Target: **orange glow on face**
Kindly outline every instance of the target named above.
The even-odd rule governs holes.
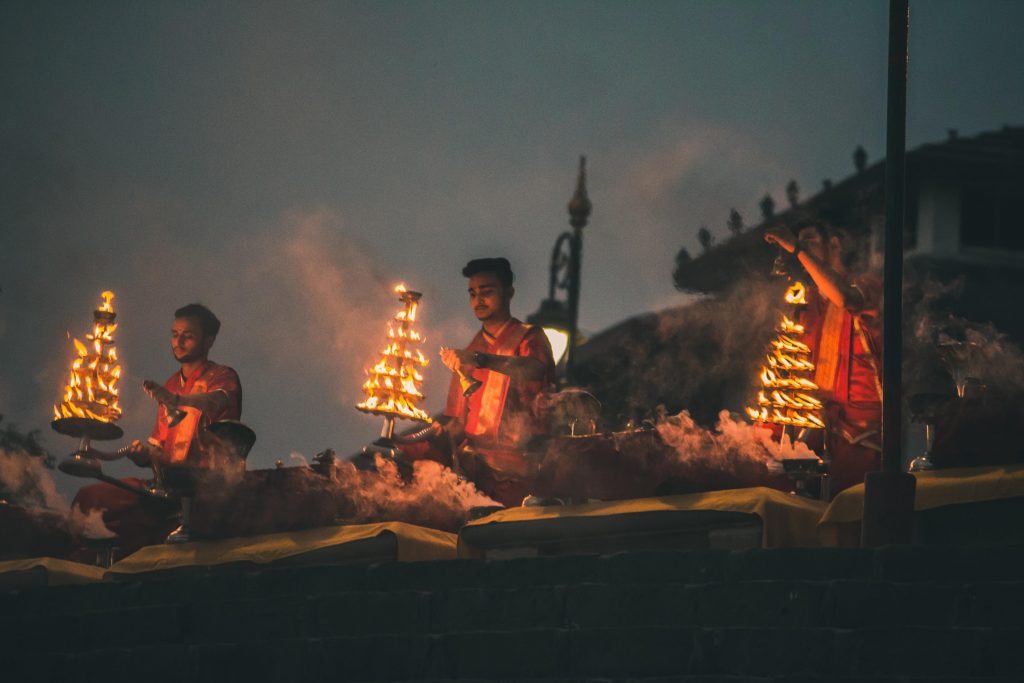
[[[88,344],[74,337],[73,342],[76,356],[72,362],[69,377],[63,393],[63,400],[54,406],[54,419],[76,417],[111,422],[117,421],[122,413],[119,403],[117,385],[122,373],[113,337],[118,325],[114,321],[116,314],[113,307],[114,294],[108,290],[101,294],[102,302],[94,313],[94,323],[90,332],[85,335]]]

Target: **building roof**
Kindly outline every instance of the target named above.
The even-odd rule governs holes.
[[[809,219],[826,215],[856,234],[868,232],[874,216],[884,216],[884,186],[885,164],[884,158],[832,185],[827,183],[819,192],[791,208],[777,214],[746,231],[720,243],[688,261],[683,259],[674,275],[676,287],[684,291],[710,293],[721,292],[738,279],[750,274],[769,271],[778,249],[764,242],[763,235],[768,228],[783,224],[792,228]],[[925,144],[907,153],[908,184],[925,173],[967,175],[974,178],[981,170],[999,177],[1024,176],[1024,127],[1006,126],[1000,130],[987,132],[971,137],[959,137],[953,130],[946,141]]]

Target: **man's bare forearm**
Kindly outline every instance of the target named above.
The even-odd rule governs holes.
[[[210,392],[178,395],[177,405],[196,408],[205,413],[215,413],[220,411],[227,407],[228,403],[228,395],[223,391],[218,390]]]
[[[860,311],[864,304],[863,298],[857,290],[844,281],[842,277],[831,268],[808,251],[801,250],[797,256],[799,260],[810,276],[821,293],[835,305],[855,313]]]

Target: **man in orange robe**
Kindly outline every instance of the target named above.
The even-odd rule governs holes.
[[[484,493],[507,506],[518,505],[529,494],[534,475],[525,456],[525,447],[533,437],[546,431],[537,399],[554,385],[555,367],[551,346],[541,328],[523,323],[511,316],[510,305],[514,292],[512,271],[507,258],[490,258],[471,260],[462,271],[468,282],[470,304],[482,327],[464,350],[441,349],[442,361],[453,372],[445,412],[450,419],[445,428],[455,445],[454,465]],[[474,380],[482,384],[467,397],[465,389]]]
[[[881,386],[879,373],[882,336],[881,304],[882,286],[878,279],[868,274],[855,274],[850,271],[850,250],[844,246],[845,232],[830,225],[817,223],[803,226],[795,236],[785,227],[774,228],[766,233],[765,239],[794,254],[816,285],[807,289],[807,306],[800,321],[805,327],[805,339],[809,340],[815,369],[814,380],[824,403],[832,495],[864,481],[865,474],[880,467]]]
[[[238,374],[232,369],[210,361],[208,356],[220,328],[220,322],[210,310],[199,304],[190,304],[176,311],[171,334],[172,352],[180,367],[162,386],[147,380],[144,384],[145,392],[159,403],[155,428],[145,444],[136,439],[130,446],[129,458],[139,466],[157,468],[168,463],[210,467],[214,464],[210,436],[205,429],[214,421],[240,419],[242,395]],[[138,495],[106,483],[98,483],[79,490],[73,502],[85,512],[102,509],[104,523],[120,537],[120,546],[124,552],[130,552],[144,545],[161,542],[178,523],[161,505],[145,505]],[[136,477],[123,480],[137,487],[145,487],[150,483]],[[172,413],[179,419],[169,418]]]

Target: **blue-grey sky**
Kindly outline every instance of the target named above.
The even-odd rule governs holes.
[[[386,290],[400,279],[425,292],[423,319],[430,356],[440,344],[464,344],[474,330],[459,269],[472,256],[507,255],[517,271],[516,313],[528,315],[546,294],[549,248],[566,223],[579,153],[587,155],[593,214],[585,233],[581,326],[596,331],[636,313],[684,302],[671,285],[672,258],[680,247],[696,248],[695,232],[704,223],[722,237],[730,206],[755,223],[758,199],[770,191],[779,203],[791,177],[808,193],[852,171],[851,151],[860,143],[877,160],[885,147],[886,2],[813,0],[801,2],[216,2],[88,3],[4,2],[0,13],[0,412],[25,427],[46,428],[72,352],[66,334],[82,335],[103,289],[115,290],[122,324],[117,336],[127,372],[122,425],[132,437],[147,433],[154,410],[137,385],[145,376],[162,380],[175,369],[168,347],[171,311],[193,299],[209,304],[225,323],[212,357],[239,370],[245,390],[244,418],[259,434],[252,465],[263,468],[294,450],[308,457],[327,446],[348,452],[374,436],[380,422],[352,409],[393,304]],[[1024,121],[1023,2],[912,0],[908,132],[910,147],[944,138],[949,127],[965,135]],[[428,407],[441,406],[445,375],[437,362],[428,369]],[[54,451],[70,448],[69,439],[48,435]]]

